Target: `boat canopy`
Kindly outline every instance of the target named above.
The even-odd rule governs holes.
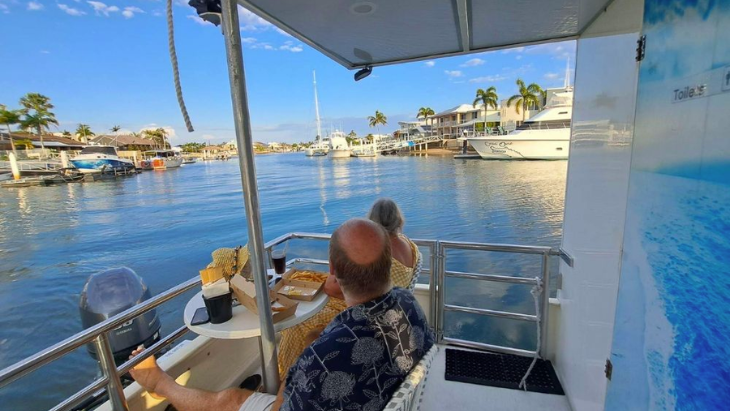
[[[612,0],[397,0],[340,1],[336,0],[237,0],[240,5],[328,56],[348,69],[389,64],[535,44],[576,38],[610,4]]]

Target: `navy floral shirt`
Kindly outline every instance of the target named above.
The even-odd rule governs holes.
[[[386,294],[370,302],[348,308],[333,319],[318,339],[304,351],[288,374],[281,410],[289,411],[310,410],[348,410],[371,411],[382,410],[410,371],[433,345],[434,339],[423,312],[411,293],[401,288],[395,288]]]

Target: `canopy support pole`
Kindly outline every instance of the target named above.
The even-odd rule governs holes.
[[[261,351],[265,391],[271,394],[277,394],[279,386],[279,378],[275,339],[275,333],[269,298],[269,291],[265,260],[265,250],[259,205],[254,159],[253,142],[248,105],[237,4],[236,0],[221,0],[222,12],[222,26],[225,42],[238,154],[248,230],[248,239],[251,267],[256,290],[261,332]]]

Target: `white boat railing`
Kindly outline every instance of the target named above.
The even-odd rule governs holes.
[[[453,311],[535,322],[541,329],[541,349],[539,355],[543,356],[546,351],[548,336],[547,327],[548,287],[550,275],[549,256],[559,256],[572,266],[572,259],[559,249],[546,247],[413,239],[418,246],[428,250],[428,266],[424,265],[422,274],[429,279],[430,291],[430,316],[434,330],[440,343],[463,346],[484,350],[534,356],[534,351],[525,350],[451,338],[444,336],[444,312]],[[94,326],[80,332],[0,371],[0,389],[87,344],[94,344],[99,355],[99,366],[103,375],[54,407],[52,411],[71,411],[100,390],[105,388],[115,411],[128,410],[121,380],[121,376],[145,359],[158,353],[185,335],[189,330],[183,325],[145,350],[139,355],[119,366],[115,365],[108,333],[125,323],[177,297],[190,290],[200,286],[200,279],[196,276]],[[542,285],[540,308],[535,316],[503,311],[480,309],[444,303],[445,288],[444,281],[446,277],[527,285]],[[518,277],[459,272],[446,270],[448,250],[464,250],[542,255],[541,271],[533,278]],[[269,267],[273,266],[271,255],[273,248],[289,241],[298,239],[328,241],[330,234],[294,232],[281,236],[265,244]],[[288,260],[287,265],[299,264],[329,265],[327,260],[300,257]]]

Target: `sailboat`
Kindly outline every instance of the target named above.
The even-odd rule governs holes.
[[[322,139],[321,120],[319,112],[318,96],[317,92],[316,73],[317,72],[313,71],[314,98],[315,106],[316,120],[317,134],[316,139],[316,143],[305,149],[305,155],[309,157],[316,156],[323,156],[328,154],[329,148],[329,144]]]

